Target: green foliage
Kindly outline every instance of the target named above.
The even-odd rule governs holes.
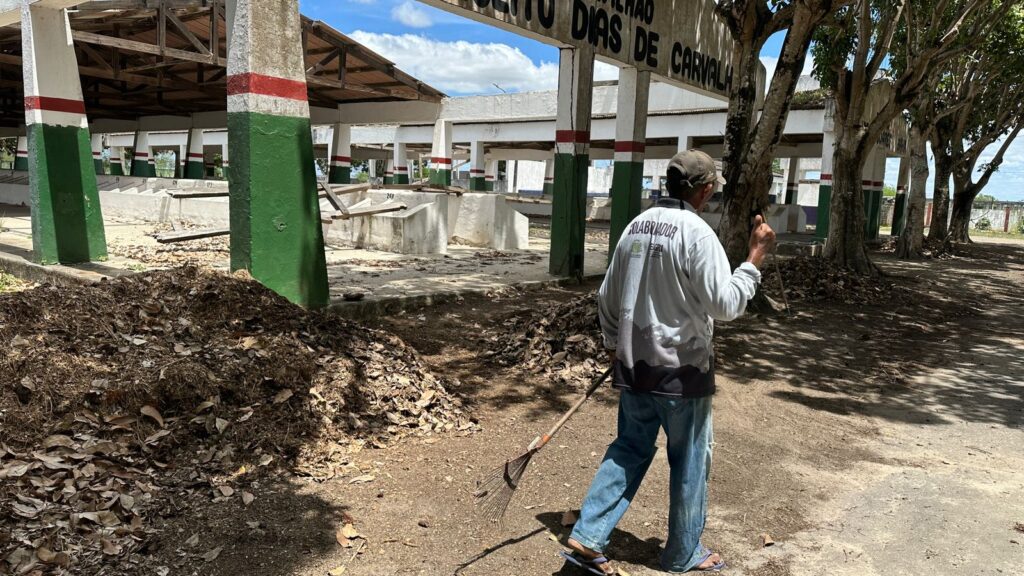
[[[363,171],[358,173],[356,177],[357,183],[365,183],[369,182],[369,171]]]
[[[994,203],[998,200],[992,195],[988,194],[978,194],[975,199],[975,203]]]
[[[773,173],[782,173],[783,171],[780,160],[778,158],[774,158],[772,164],[772,169]]]
[[[897,194],[896,188],[890,185],[885,185],[883,189],[883,197],[888,197],[895,198]]]
[[[1019,234],[1024,234],[1024,219],[1022,219],[1017,222],[1015,229],[1016,227],[1016,232]]]
[[[319,174],[325,175],[329,175],[329,160],[326,158],[322,158],[318,157],[314,159]]]
[[[173,151],[167,150],[163,150],[154,154],[154,168],[157,176],[165,178],[173,178],[176,172],[175,167],[176,155]]]
[[[979,230],[986,231],[991,229],[992,225],[991,221],[986,217],[981,217],[975,224],[975,229]]]
[[[822,88],[808,91],[795,92],[791,101],[791,109],[810,109],[823,107],[830,94],[829,90]]]

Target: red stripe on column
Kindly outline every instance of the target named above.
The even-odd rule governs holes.
[[[473,174],[484,174],[484,170],[480,169],[470,169],[470,173]]]
[[[645,143],[641,142],[627,141],[616,141],[614,151],[616,152],[639,153],[645,152]]]
[[[199,153],[189,153],[188,156],[190,158],[204,158],[204,155]]]
[[[832,179],[832,175],[830,174],[821,174],[819,180],[822,181],[831,181]]]
[[[590,131],[585,131],[558,130],[556,133],[556,143],[576,143],[585,144],[590,143]]]
[[[332,156],[332,161],[349,162],[351,162],[351,157],[343,156]]]
[[[431,163],[446,164],[452,164],[452,159],[448,158],[431,157],[430,161]]]
[[[396,167],[395,170],[400,172],[404,172],[408,171],[408,169],[407,167],[403,167],[399,166],[401,167]]]
[[[37,110],[84,114],[86,113],[84,102],[79,100],[39,96],[29,96],[24,98],[25,110]]]
[[[288,99],[304,101],[308,99],[307,86],[304,81],[291,80],[253,73],[246,73],[230,76],[227,81],[227,95],[252,94],[257,94]]]
[[[144,152],[135,152],[134,155],[136,157],[148,157],[148,153]]]

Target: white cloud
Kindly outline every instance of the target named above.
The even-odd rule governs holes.
[[[392,18],[402,24],[414,28],[426,28],[433,25],[433,21],[431,17],[427,12],[410,0],[397,5],[392,9],[391,14]]]
[[[355,31],[351,37],[396,63],[400,69],[449,94],[491,94],[503,91],[518,92],[556,89],[558,81],[558,62],[535,62],[519,49],[503,43],[476,43],[464,41],[439,41],[413,34],[394,35]],[[594,76],[596,80],[618,79],[618,67],[596,62]]]

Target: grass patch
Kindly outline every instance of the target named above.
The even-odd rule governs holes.
[[[14,276],[1,269],[0,270],[0,293],[15,291],[25,288],[27,284]]]

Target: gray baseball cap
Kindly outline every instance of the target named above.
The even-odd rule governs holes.
[[[680,171],[684,180],[694,186],[716,182],[720,184],[725,184],[725,180],[719,175],[713,159],[704,152],[692,149],[678,153],[669,161],[668,169],[674,168]]]

